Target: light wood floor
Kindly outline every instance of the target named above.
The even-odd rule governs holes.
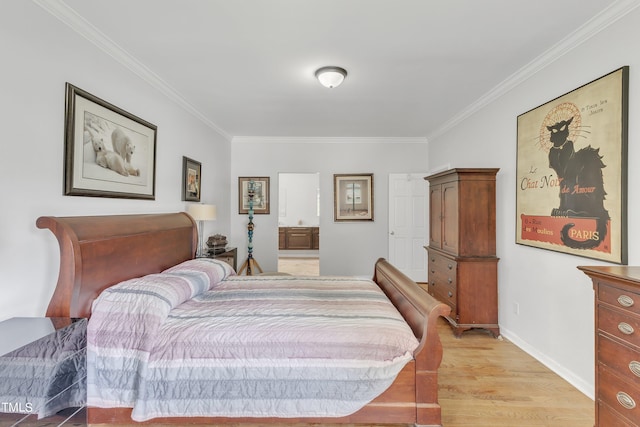
[[[298,275],[319,276],[319,258],[295,257],[278,257],[278,272],[288,273],[294,275]]]
[[[459,340],[454,337],[448,324],[442,319],[439,329],[444,351],[443,361],[439,373],[439,399],[442,409],[443,425],[449,427],[594,427],[594,405],[593,401],[532,357],[507,340],[497,340],[483,330],[465,331]]]

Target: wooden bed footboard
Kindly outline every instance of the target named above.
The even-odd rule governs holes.
[[[60,246],[60,270],[57,284],[47,311],[47,316],[66,317],[90,317],[92,301],[105,289],[124,280],[158,272],[194,257],[197,245],[197,228],[192,218],[185,213],[72,217],[39,217],[36,224],[39,228],[52,230]],[[433,299],[413,281],[384,259],[379,259],[375,265],[374,280],[402,314],[419,341],[413,360],[405,366],[389,389],[356,413],[340,418],[265,419],[249,418],[203,418],[199,417],[155,419],[143,424],[169,423],[178,425],[224,423],[263,423],[272,424],[297,423],[410,423],[427,426],[441,426],[441,410],[438,400],[438,371],[442,358],[442,347],[437,331],[437,317],[449,315],[450,307]],[[89,407],[87,420],[92,424],[131,424],[131,408],[99,408]]]
[[[441,363],[443,354],[442,345],[437,330],[437,317],[449,315],[451,308],[447,305],[436,300],[423,290],[412,280],[387,261],[380,258],[376,263],[375,272],[373,280],[379,285],[403,316],[420,342],[414,353],[415,367],[415,382],[416,424],[421,425],[441,425],[441,410],[438,400],[438,369]]]

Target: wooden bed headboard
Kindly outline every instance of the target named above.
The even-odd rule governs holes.
[[[57,239],[60,247],[60,269],[57,285],[47,310],[47,316],[56,317],[90,317],[92,303],[102,290],[121,281],[160,271],[194,257],[196,252],[198,235],[195,221],[187,213],[126,215],[59,217],[45,216],[38,218],[36,224],[39,229],[50,229]]]

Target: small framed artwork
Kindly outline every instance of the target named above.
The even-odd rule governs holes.
[[[270,214],[270,177],[238,177],[239,203],[239,214],[248,214],[249,210],[249,189],[252,184],[254,192],[253,203],[253,214]]]
[[[192,159],[183,156],[182,179],[182,201],[189,201],[200,202],[201,194],[201,163]]]
[[[623,67],[518,116],[517,121],[516,242],[515,243],[620,264],[627,264],[627,159],[629,67]]]
[[[143,199],[155,200],[156,126],[66,82],[65,128],[64,195]]]
[[[334,221],[373,221],[374,217],[373,178],[373,173],[368,174],[334,174]]]

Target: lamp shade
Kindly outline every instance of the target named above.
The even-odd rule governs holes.
[[[188,206],[187,212],[192,216],[194,220],[199,221],[204,221],[215,220],[217,217],[217,209],[215,205],[203,204],[192,204]]]
[[[322,85],[328,88],[333,88],[339,86],[343,81],[347,75],[347,71],[341,67],[331,66],[326,66],[328,67],[323,67],[317,70],[315,74],[316,77]]]

